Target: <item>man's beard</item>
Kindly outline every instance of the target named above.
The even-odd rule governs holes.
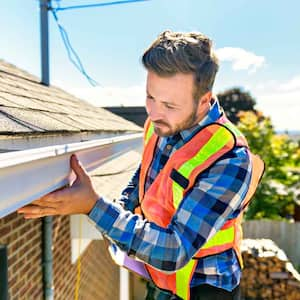
[[[194,126],[196,124],[197,116],[197,111],[195,108],[190,115],[184,120],[179,124],[176,124],[172,129],[172,126],[168,123],[163,120],[159,120],[155,122],[154,122],[154,130],[157,135],[161,137],[173,136],[177,133],[190,128]],[[163,128],[157,127],[155,125],[163,125]],[[167,126],[168,130],[164,130]]]

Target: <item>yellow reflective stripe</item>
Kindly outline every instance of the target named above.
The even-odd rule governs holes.
[[[196,155],[182,165],[178,170],[178,172],[182,174],[184,177],[189,178],[190,175],[194,168],[195,168],[200,165],[204,162],[212,155],[217,152],[221,149],[229,142],[232,137],[232,135],[226,128],[222,127],[220,127],[212,136],[209,140],[200,150]]]
[[[231,226],[231,227],[219,231],[209,240],[201,247],[201,249],[205,249],[216,246],[220,246],[228,243],[232,243],[234,240],[234,226]]]
[[[195,263],[197,263],[197,261],[192,259],[192,260],[188,261],[190,262],[182,268],[177,271],[176,274],[176,294],[180,297],[185,300],[188,299],[188,291],[190,283],[190,277]]]
[[[177,209],[183,197],[183,194],[184,190],[177,182],[173,181],[172,185],[173,199],[173,204],[176,209]]]
[[[152,122],[151,122],[148,129],[146,133],[145,140],[145,144],[147,144],[151,137],[154,131],[154,127]]]
[[[235,126],[230,122],[225,122],[227,123],[222,124],[234,133],[236,137],[243,136],[243,134],[238,130],[236,126]]]
[[[177,171],[182,174],[185,178],[189,178],[190,175],[195,168],[200,165],[204,162],[212,155],[218,151],[228,143],[232,137],[232,135],[225,127],[220,127],[210,139],[200,150],[196,155],[189,160],[184,163]],[[172,186],[174,207],[177,208],[179,205],[183,197],[184,189],[173,180]]]
[[[226,145],[232,138],[232,134],[224,127],[220,127],[212,136],[206,144],[200,149],[196,155],[189,160],[184,163],[177,171],[186,178],[189,178],[193,170],[197,167],[202,164]],[[176,294],[183,299],[186,300],[188,299],[190,284],[190,279],[194,266],[198,261],[191,259],[187,265],[181,269],[176,272]],[[234,227],[232,226],[225,230],[221,230],[214,235],[201,249],[205,249],[210,247],[217,246],[232,242],[234,241]],[[177,183],[174,180],[172,184],[173,199],[174,207],[177,209],[183,197],[184,189]]]

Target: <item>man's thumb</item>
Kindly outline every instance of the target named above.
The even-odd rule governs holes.
[[[85,178],[89,176],[88,175],[86,171],[83,166],[82,166],[80,162],[75,154],[74,153],[71,157],[70,161],[70,165],[72,169],[80,180],[82,180],[87,179]]]

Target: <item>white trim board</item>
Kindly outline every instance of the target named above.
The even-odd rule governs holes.
[[[125,135],[112,138],[107,138],[79,143],[75,143],[45,147],[27,150],[4,153],[0,154],[0,189],[1,193],[0,202],[0,218],[5,216],[15,211],[19,208],[52,191],[64,186],[74,179],[74,174],[71,172],[69,162],[71,154],[75,153],[87,171],[91,171],[106,162],[132,149],[141,147],[142,141],[142,133]]]

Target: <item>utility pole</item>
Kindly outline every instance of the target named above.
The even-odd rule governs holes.
[[[42,260],[43,280],[44,300],[54,300],[53,277],[53,262],[52,243],[53,221],[53,216],[47,216],[42,218]],[[49,65],[49,45],[48,22],[48,13],[51,6],[51,0],[40,0],[40,24],[41,58],[41,83],[46,86],[50,86]]]
[[[51,0],[40,0],[40,30],[41,52],[41,83],[47,86],[49,86],[50,82],[49,75],[49,46],[48,25],[48,15],[49,7],[51,7]]]

